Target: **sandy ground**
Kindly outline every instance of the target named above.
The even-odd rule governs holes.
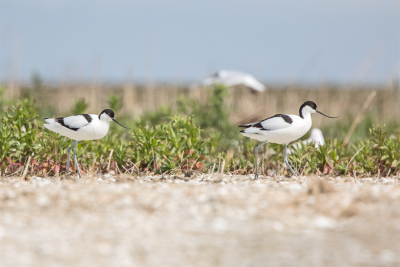
[[[246,176],[224,176],[222,180],[216,175],[198,175],[189,178],[179,177],[88,177],[81,179],[45,179],[31,176],[29,181],[23,181],[19,178],[0,178],[0,266],[42,266],[270,266],[400,266],[400,178],[367,179],[302,177],[297,179],[278,177],[264,177],[255,181]]]

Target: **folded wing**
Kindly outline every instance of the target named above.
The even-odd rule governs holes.
[[[240,127],[244,127],[248,129],[245,129],[240,132],[247,133],[256,133],[260,131],[273,131],[283,129],[289,127],[293,122],[292,118],[288,115],[282,114],[278,114],[274,116],[266,119],[262,121],[252,123],[238,126]]]
[[[67,117],[53,118],[47,118],[44,120],[50,124],[50,125],[59,126],[75,131],[79,130],[81,128],[86,126],[92,121],[92,117],[90,115],[86,114],[82,114],[82,115],[71,116]]]

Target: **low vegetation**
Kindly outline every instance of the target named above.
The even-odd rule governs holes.
[[[256,142],[241,136],[236,125],[230,122],[230,116],[234,111],[224,101],[228,93],[225,87],[217,86],[209,91],[209,101],[202,103],[186,97],[181,97],[174,105],[162,107],[158,111],[146,112],[139,118],[131,118],[122,112],[123,101],[120,97],[110,94],[108,101],[110,107],[117,111],[118,120],[133,129],[127,130],[113,125],[107,136],[100,140],[79,143],[78,156],[81,168],[86,173],[106,173],[110,172],[135,174],[152,173],[187,173],[191,171],[214,172],[226,172],[234,174],[250,174],[254,172],[254,148]],[[389,127],[374,124],[374,113],[366,113],[364,119],[357,127],[349,144],[343,145],[343,139],[353,119],[346,115],[321,130],[328,136],[325,146],[315,148],[313,144],[303,145],[298,149],[292,149],[289,159],[296,171],[304,175],[312,174],[366,176],[386,176],[399,174],[400,144],[399,124],[395,121],[386,122]],[[37,107],[32,97],[27,96],[7,102],[0,96],[1,123],[0,128],[0,176],[20,175],[25,171],[28,175],[59,176],[66,173],[66,150],[72,141],[47,130],[43,126],[43,116],[53,116],[54,109],[47,106],[43,108]],[[287,174],[283,161],[283,145],[267,144],[260,152],[260,171],[266,175]],[[88,106],[84,99],[79,99],[71,109],[74,114],[85,112]],[[5,90],[0,90],[1,96]]]

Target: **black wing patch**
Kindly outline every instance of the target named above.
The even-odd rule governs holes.
[[[61,118],[55,118],[55,120],[56,122],[61,124],[63,126],[71,130],[76,131],[80,128],[76,128],[70,127],[64,123],[64,117],[59,117]],[[87,119],[86,116],[85,118]]]
[[[260,123],[267,120],[272,118],[279,117],[283,118],[286,123],[291,124],[292,124],[293,121],[291,117],[285,114],[277,114],[264,120],[260,122]]]
[[[88,114],[81,114],[87,121],[89,124],[92,120],[92,117]]]

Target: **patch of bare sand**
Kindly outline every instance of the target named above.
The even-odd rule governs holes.
[[[198,175],[190,178],[174,176],[134,177],[124,176],[102,179],[90,177],[74,180],[43,179],[31,177],[29,181],[23,181],[19,178],[2,179],[0,183],[0,266],[6,266],[216,266],[400,266],[400,183],[398,178],[386,179],[365,179],[302,177],[298,179],[275,178],[267,177],[255,181],[246,176],[224,176],[222,180],[216,175]]]

